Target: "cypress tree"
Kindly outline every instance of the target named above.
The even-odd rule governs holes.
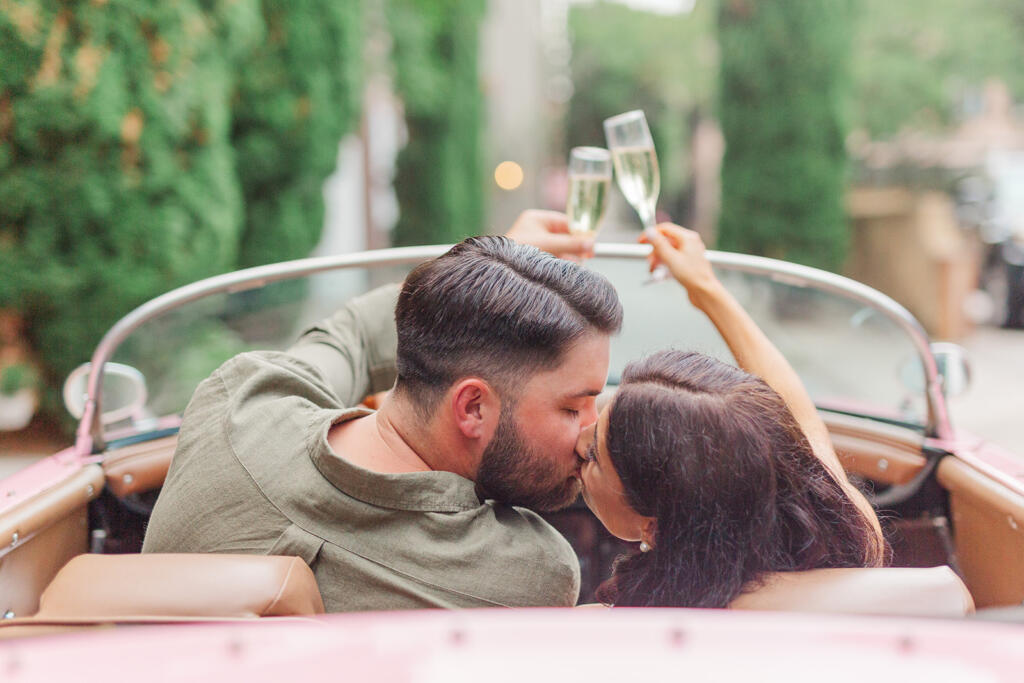
[[[244,220],[238,266],[244,267],[308,256],[320,238],[324,218],[323,183],[336,167],[339,140],[356,125],[361,101],[363,26],[362,3],[352,0],[261,0],[265,39],[239,63],[237,88],[232,101],[231,141],[236,151],[236,167],[244,202]]]
[[[853,16],[852,0],[724,0],[720,3],[718,33],[721,52],[720,116],[727,147],[722,170],[722,204],[718,240],[719,248],[780,258],[838,271],[844,260],[848,238],[843,200],[847,169],[845,142],[850,76],[848,72]]]
[[[395,245],[427,244],[452,242],[483,231],[484,209],[484,184],[481,139],[482,100],[479,89],[477,56],[479,27],[485,8],[484,0],[390,0],[388,8],[388,17],[392,35],[396,89],[404,102],[408,141],[397,161],[395,188],[400,208],[400,217],[392,235]]]

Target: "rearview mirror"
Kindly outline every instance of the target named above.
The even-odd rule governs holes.
[[[102,421],[104,425],[116,423],[129,418],[140,417],[148,397],[144,375],[134,367],[120,363],[106,362],[103,367],[101,406],[103,410]],[[78,420],[82,417],[87,398],[88,380],[91,369],[91,363],[86,362],[70,373],[63,386],[63,398],[67,411]]]
[[[970,385],[971,376],[970,365],[967,354],[964,348],[956,344],[945,342],[937,342],[930,345],[942,383],[943,394],[948,398],[961,395],[966,392]]]

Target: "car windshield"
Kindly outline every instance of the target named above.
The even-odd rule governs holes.
[[[898,323],[878,308],[843,294],[798,282],[782,273],[752,273],[717,263],[719,277],[794,366],[820,408],[874,418],[923,430],[928,421],[923,365],[911,338]],[[135,368],[145,380],[145,399],[122,422],[107,425],[107,434],[131,435],[152,431],[164,423],[158,419],[181,414],[197,384],[227,359],[245,350],[287,348],[305,327],[335,311],[345,301],[380,284],[401,280],[412,266],[364,266],[297,277],[237,291],[218,292],[183,304],[146,320],[119,344],[110,360]],[[670,281],[645,286],[644,261],[634,255],[597,257],[585,265],[607,276],[619,291],[625,310],[623,332],[613,341],[609,385],[617,384],[626,362],[665,347],[693,349],[733,363],[727,348],[706,318],[691,306],[682,288]],[[109,413],[119,398],[104,390],[104,413]]]
[[[861,415],[922,429],[928,421],[923,364],[911,338],[903,328],[878,308],[837,293],[799,283],[781,273],[768,274],[744,272],[719,265],[715,268],[719,278],[794,367],[819,408]],[[595,267],[609,277],[618,290],[625,312],[622,334],[614,341],[609,383],[616,383],[626,363],[643,355],[667,347],[699,351],[735,365],[728,348],[707,318],[691,305],[684,290],[674,282],[643,285],[637,262],[623,259],[603,259]]]

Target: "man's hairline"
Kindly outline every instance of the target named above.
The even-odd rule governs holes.
[[[594,336],[610,340],[615,332],[605,331],[588,321],[581,333],[571,337],[550,364],[544,363],[538,368],[531,370],[528,375],[505,383],[501,378],[489,378],[480,373],[469,373],[455,377],[444,389],[438,392],[439,398],[433,405],[416,406],[408,395],[403,391],[394,392],[399,400],[408,401],[417,412],[422,412],[430,422],[436,417],[437,411],[453,387],[466,379],[477,378],[491,386],[502,402],[502,409],[514,410],[525,392],[526,385],[539,375],[557,371],[564,363],[572,348],[581,343],[585,337]],[[603,386],[600,390],[586,389],[567,396],[559,397],[573,399],[595,397],[603,391]],[[398,389],[400,380],[396,378],[394,389]],[[515,375],[515,371],[508,371],[508,376]]]

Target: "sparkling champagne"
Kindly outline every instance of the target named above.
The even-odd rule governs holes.
[[[610,177],[603,175],[573,174],[569,176],[569,192],[567,204],[567,211],[570,233],[578,235],[591,235],[596,232],[605,212],[610,182]]]
[[[652,145],[633,147],[612,147],[612,156],[618,184],[625,198],[634,208],[645,222],[653,222],[655,203],[660,191],[660,173],[655,151]]]

